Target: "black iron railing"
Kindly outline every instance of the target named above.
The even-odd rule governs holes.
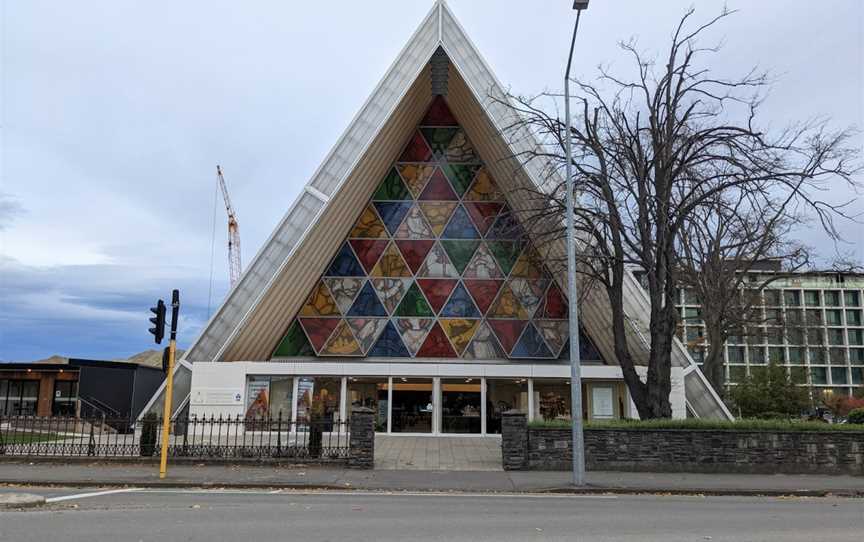
[[[316,460],[343,460],[349,457],[348,423],[334,420],[294,421],[281,417],[254,418],[194,415],[171,421],[168,454],[173,457],[234,459],[278,459],[303,461]],[[0,416],[0,456],[85,457],[107,458],[120,457],[157,457],[161,451],[161,418],[147,418],[142,420],[116,419],[101,417],[66,417]]]

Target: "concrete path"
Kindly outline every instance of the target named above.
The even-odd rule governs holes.
[[[466,471],[501,471],[501,439],[494,437],[437,437],[386,435],[376,435],[375,448],[375,468],[382,470],[429,470]]]
[[[499,492],[660,493],[732,495],[790,495],[807,496],[842,495],[864,497],[864,477],[844,476],[672,474],[657,473],[588,472],[588,486],[575,490],[570,486],[570,472],[459,471],[383,470],[364,471],[330,468],[260,465],[170,465],[168,479],[159,480],[157,464],[79,464],[31,463],[0,461],[0,485],[91,487],[173,487],[188,488],[211,487],[227,488],[352,489],[399,491]]]

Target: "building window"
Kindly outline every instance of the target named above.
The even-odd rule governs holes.
[[[807,329],[807,340],[810,345],[821,345],[825,344],[824,331],[821,327],[816,329]]]
[[[805,290],[804,295],[805,305],[809,307],[815,307],[820,306],[819,294],[819,290]]]
[[[819,309],[807,309],[806,312],[806,322],[808,326],[819,326],[823,325],[822,311]]]
[[[784,344],[784,329],[779,327],[771,327],[767,328],[766,337],[768,344]]]
[[[544,379],[533,379],[533,396],[535,418],[543,420],[567,420],[571,419],[571,403],[570,386],[569,381],[564,380]]]
[[[245,416],[247,420],[256,420],[269,419],[277,423],[281,419],[283,423],[290,422],[292,414],[293,377],[287,376],[248,376],[246,390],[246,405]]]
[[[375,432],[387,432],[388,402],[388,377],[349,377],[347,384],[349,407],[347,415],[350,420],[352,408],[360,407],[371,408],[375,413]]]
[[[848,378],[847,371],[845,367],[831,367],[831,374],[832,384],[836,385],[839,384],[848,384]]]
[[[463,379],[441,379],[441,394],[442,404],[441,413],[442,433],[458,433],[477,434],[481,433],[482,423],[481,412],[482,408],[481,397],[481,380],[477,378],[467,378]]]
[[[840,306],[840,292],[832,290],[832,291],[823,291],[824,301],[824,305],[830,307],[836,307]]]
[[[766,306],[780,306],[781,302],[780,290],[774,290],[766,289],[763,293]]]
[[[846,348],[829,348],[829,358],[830,364],[835,365],[846,365]]]
[[[789,364],[805,364],[805,349],[800,347],[792,347],[788,349]]]
[[[298,423],[307,423],[314,420],[322,420],[329,424],[338,421],[340,417],[341,383],[341,377],[317,377],[297,377],[297,384],[296,419]]]
[[[727,349],[727,363],[743,364],[745,361],[745,351],[744,347],[729,346]]]
[[[75,416],[76,412],[77,392],[77,381],[67,381],[55,380],[52,408],[52,415],[57,416]]]
[[[393,381],[391,418],[391,431],[398,433],[432,433],[433,405],[433,383],[431,379],[415,378],[394,378]]]
[[[864,349],[860,348],[850,348],[849,353],[850,363],[854,365],[864,365]]]
[[[0,383],[0,414],[7,415],[35,415],[37,411],[40,381],[36,380],[2,380]]]
[[[858,346],[864,345],[864,330],[860,329],[847,329],[849,345]]]
[[[861,310],[846,310],[846,324],[852,326],[858,326],[862,325],[862,315]]]
[[[860,367],[852,367],[851,370],[851,380],[852,384],[859,385],[864,384],[864,368]]]
[[[844,331],[843,329],[833,328],[828,328],[827,332],[828,336],[828,344],[833,345],[841,345],[845,344]]]
[[[761,328],[747,328],[747,344],[765,344],[765,331]]]
[[[838,326],[843,325],[842,318],[842,310],[825,310],[825,317],[826,325],[833,326]]]
[[[752,364],[765,364],[765,347],[755,347],[751,346],[749,349],[749,362]]]
[[[765,309],[765,320],[766,324],[771,325],[782,325],[783,320],[782,313],[782,309]]]
[[[799,307],[801,304],[801,294],[799,290],[784,290],[783,294],[785,306],[790,307]]]
[[[769,347],[768,351],[769,357],[769,362],[774,363],[783,364],[785,361],[785,352],[784,348],[780,347]]]
[[[528,414],[528,394],[527,379],[523,378],[517,379],[487,379],[486,384],[487,388],[486,395],[486,414],[487,418],[486,425],[486,432],[490,434],[501,434],[502,415],[509,410],[516,410]]]
[[[686,341],[689,343],[701,343],[704,336],[704,330],[702,327],[698,327],[688,326],[686,329]]]
[[[794,384],[807,384],[806,368],[800,366],[790,367],[790,378]]]
[[[805,341],[804,329],[796,327],[794,328],[786,328],[787,342],[788,344],[797,345],[803,345]]]
[[[798,325],[802,325],[804,322],[803,315],[803,311],[800,309],[786,309],[786,319],[789,324]]]
[[[846,307],[860,307],[860,293],[857,291],[850,291],[848,290],[844,292],[844,301]]]
[[[826,364],[826,353],[825,349],[821,348],[809,348],[809,360],[810,364]]]
[[[811,377],[811,381],[813,385],[827,385],[827,368],[823,367],[811,367],[810,371]]]

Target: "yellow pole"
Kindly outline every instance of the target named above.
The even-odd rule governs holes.
[[[167,472],[167,453],[169,444],[170,430],[170,421],[172,404],[173,386],[173,373],[175,357],[176,342],[173,336],[169,343],[169,355],[167,377],[165,391],[165,397],[163,411],[163,417],[161,447],[160,470],[159,475],[160,479],[165,479]]]

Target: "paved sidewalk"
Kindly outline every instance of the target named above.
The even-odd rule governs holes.
[[[14,462],[2,461],[0,465],[0,485],[72,486],[77,487],[129,486],[146,487],[186,487],[328,489],[352,489],[406,491],[513,492],[571,492],[569,472],[530,472],[382,470],[364,471],[330,468],[288,466],[172,465],[167,480],[159,480],[157,464],[123,464],[91,463],[70,464]],[[864,497],[864,477],[844,476],[683,474],[648,473],[588,472],[588,486],[578,492],[659,493],[736,495],[784,495],[819,496],[831,494]]]
[[[432,471],[436,470],[457,471],[502,471],[501,441],[500,437],[489,437],[471,436],[463,437],[449,436],[445,437],[388,435],[375,435],[375,468],[382,470],[421,470]]]

